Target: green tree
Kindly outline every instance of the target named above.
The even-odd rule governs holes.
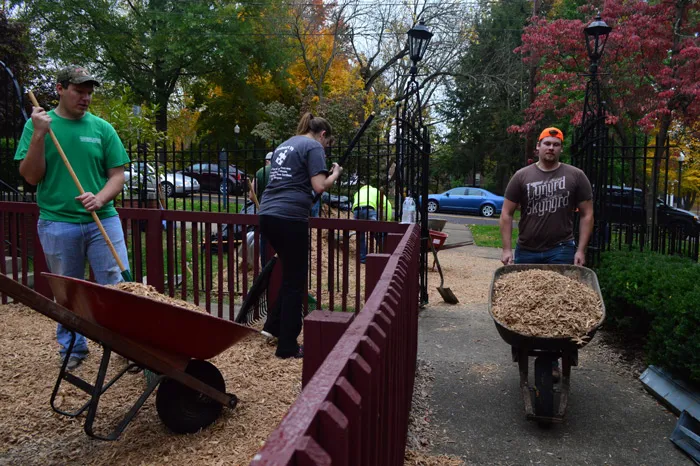
[[[238,74],[244,74],[249,57],[256,55],[256,36],[251,32],[265,3],[246,4],[225,0],[219,2],[167,0],[32,0],[22,3],[22,14],[35,25],[35,39],[43,38],[46,54],[62,62],[74,62],[96,66],[105,78],[129,85],[139,100],[158,105],[156,130],[167,132],[167,118],[170,99],[182,81],[194,76],[201,76],[223,69],[238,70]]]
[[[462,58],[454,87],[448,91],[448,98],[441,108],[442,113],[450,122],[451,135],[447,143],[453,145],[452,153],[455,160],[451,167],[455,176],[472,181],[476,173],[481,172],[491,180],[496,191],[502,191],[512,171],[525,163],[522,141],[507,132],[508,127],[522,120],[522,110],[527,103],[528,71],[513,50],[520,45],[520,33],[530,14],[528,2],[520,0],[514,2],[484,3],[475,23],[472,45]]]

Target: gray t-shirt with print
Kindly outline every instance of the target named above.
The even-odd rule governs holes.
[[[510,181],[505,192],[505,198],[521,206],[521,217],[519,224],[518,246],[523,249],[534,251],[543,251],[553,248],[559,243],[573,240],[573,215],[579,204],[592,199],[592,190],[590,182],[583,171],[575,167],[562,163],[557,169],[550,171],[542,171],[535,163],[517,171]]]
[[[324,147],[317,141],[305,136],[294,136],[286,141],[276,148],[272,157],[269,180],[260,207],[260,215],[268,215],[293,220],[308,220],[311,206],[313,199],[311,177],[321,173],[329,174],[326,167]]]

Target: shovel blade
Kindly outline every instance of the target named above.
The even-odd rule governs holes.
[[[438,287],[437,289],[444,301],[449,304],[458,304],[459,302],[458,298],[456,296],[452,291],[450,288],[448,288]]]

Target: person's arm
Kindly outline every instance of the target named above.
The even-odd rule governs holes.
[[[253,201],[257,196],[253,195],[258,192],[257,191],[257,178],[254,178],[250,187],[248,195],[249,200]]]
[[[585,261],[586,249],[593,231],[594,221],[594,212],[592,199],[578,204],[579,212],[579,243],[575,255],[574,264],[582,266],[585,265]]]
[[[125,182],[124,170],[123,166],[108,169],[108,180],[104,187],[96,195],[90,192],[86,192],[76,197],[77,200],[81,202],[86,210],[90,212],[98,210],[114,198],[120,193]]]
[[[517,204],[505,198],[499,221],[500,230],[502,242],[502,258],[501,260],[504,265],[514,264],[514,260],[512,248],[512,223],[514,214]]]
[[[21,176],[31,185],[37,185],[43,178],[46,171],[45,148],[45,137],[48,133],[50,128],[51,118],[42,107],[34,107],[31,115],[32,123],[34,128],[29,147],[25,158],[20,162],[19,171]]]
[[[335,181],[339,178],[342,173],[343,169],[337,163],[333,163],[331,170],[331,174],[327,175],[324,173],[320,173],[310,178],[313,190],[318,194],[321,194],[332,187]]]

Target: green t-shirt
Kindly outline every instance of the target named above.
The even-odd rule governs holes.
[[[87,112],[80,120],[65,119],[59,116],[52,110],[47,113],[52,119],[51,127],[84,190],[96,194],[104,187],[108,179],[108,170],[129,163],[129,158],[115,130],[108,122]],[[46,134],[45,142],[46,173],[37,186],[37,202],[40,207],[40,219],[72,223],[87,223],[93,221],[91,213],[85,210],[81,203],[75,199],[80,193],[49,134]],[[15,160],[25,159],[33,134],[33,125],[31,119],[26,122],[15,156]],[[112,200],[96,212],[100,219],[117,215]]]
[[[266,165],[258,170],[255,175],[256,181],[256,195],[259,201],[261,200],[264,191],[269,181],[271,165]]]

